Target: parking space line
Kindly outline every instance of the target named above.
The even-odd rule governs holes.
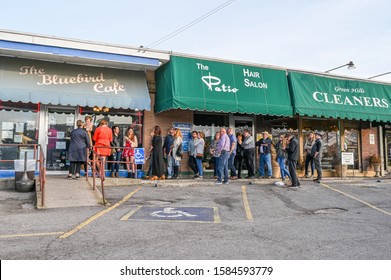
[[[0,235],[0,239],[5,238],[25,237],[39,237],[43,236],[58,235],[65,233],[63,232],[42,232],[44,233],[39,233],[21,234],[16,234],[4,235]]]
[[[367,202],[355,197],[344,192],[334,188],[330,186],[323,183],[320,184],[327,188],[344,195],[361,203],[373,209],[383,213],[387,215],[391,216],[391,213],[377,207]]]
[[[218,210],[218,208],[217,207],[213,207],[214,217],[214,223],[220,223],[221,221],[220,216]]]
[[[126,221],[127,220],[133,215],[140,209],[143,207],[141,206],[140,206],[136,207],[136,208],[132,210],[121,218],[120,220],[122,221]]]
[[[246,216],[247,220],[252,221],[253,221],[253,218],[251,210],[249,205],[248,198],[247,194],[246,187],[245,185],[242,185],[242,193],[244,208],[245,208]]]
[[[122,204],[128,200],[142,188],[138,187],[135,191],[131,192],[118,202],[116,203],[112,206],[102,211],[91,217],[77,226],[71,230],[59,236],[60,239],[64,239],[67,238],[81,229],[100,217],[114,209]]]

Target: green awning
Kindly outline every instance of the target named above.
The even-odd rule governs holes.
[[[378,121],[391,122],[391,86],[382,84],[354,80],[331,78],[323,76],[296,72],[289,72],[288,75],[292,96],[292,101],[294,109],[294,113],[303,116],[311,116],[353,119],[360,120]]]
[[[155,112],[160,112],[172,109],[186,109],[202,111],[226,112],[286,116],[292,116],[293,112],[290,99],[287,80],[285,71],[279,70],[205,60],[172,56],[170,62],[157,70],[156,75],[156,83],[157,89],[155,103]]]

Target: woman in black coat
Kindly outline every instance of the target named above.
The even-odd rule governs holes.
[[[164,170],[164,161],[162,143],[161,129],[159,126],[155,126],[153,130],[153,134],[151,151],[152,163],[152,176],[151,180],[163,180],[165,179]]]
[[[83,128],[84,124],[82,120],[77,120],[77,129],[74,129],[71,133],[69,149],[68,158],[70,162],[69,174],[68,174],[67,178],[73,178],[75,179],[80,178],[80,170],[81,164],[85,163],[87,159],[86,156],[86,149],[91,147],[90,139],[87,132]]]

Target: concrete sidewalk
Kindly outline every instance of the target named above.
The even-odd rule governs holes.
[[[102,195],[99,190],[101,185],[100,179],[96,177],[96,190],[92,190],[92,177],[87,182],[85,176],[77,180],[73,179],[65,179],[65,175],[52,175],[47,177],[45,200],[45,207],[40,207],[40,193],[37,192],[38,208],[57,208],[67,207],[94,206],[103,205]],[[155,181],[139,179],[117,178],[106,177],[104,183],[105,189],[117,186],[133,186],[135,185],[149,187],[172,187],[215,186],[215,179],[207,179],[199,180],[186,178],[173,180],[159,180]],[[272,185],[281,179],[271,178],[273,179],[243,179],[232,181],[230,183],[236,183],[254,185]],[[387,179],[386,177],[378,178],[365,178],[361,177],[355,178],[344,178],[344,179],[333,177],[335,178],[325,178],[323,182],[333,181],[346,182],[357,182],[365,180],[372,181]],[[312,179],[306,179],[300,178],[300,181],[312,181]]]
[[[91,185],[86,181],[84,177],[77,179],[66,179],[64,175],[52,175],[46,177],[45,203],[44,207],[41,207],[40,204],[41,194],[37,192],[37,208],[57,208],[68,207],[91,206],[95,206],[102,205],[102,196],[98,189],[93,190]]]

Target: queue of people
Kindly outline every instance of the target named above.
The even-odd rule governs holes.
[[[213,177],[216,185],[229,184],[230,180],[242,179],[243,163],[247,168],[247,179],[255,179],[255,173],[254,160],[258,151],[259,157],[259,171],[260,178],[271,178],[273,174],[271,152],[274,147],[282,181],[291,180],[291,187],[296,188],[300,186],[296,171],[299,158],[299,141],[292,133],[281,134],[277,142],[273,143],[269,133],[264,131],[260,140],[255,141],[249,129],[245,129],[235,135],[232,128],[222,128],[215,134],[209,148],[205,141],[205,136],[203,132],[193,131],[187,145],[189,157],[188,164],[194,174],[193,178],[199,180],[204,178],[203,161],[205,157],[205,151],[208,150],[213,163]],[[132,127],[128,128],[122,137],[119,126],[115,125],[109,128],[107,120],[103,119],[97,128],[93,129],[91,117],[87,116],[84,121],[78,120],[76,129],[72,131],[69,149],[69,156],[70,166],[67,178],[80,178],[81,167],[87,160],[87,151],[93,147],[95,153],[99,157],[110,162],[111,177],[119,177],[120,162],[124,163],[129,178],[136,178],[135,151],[139,143]],[[163,134],[160,126],[154,126],[151,135],[151,147],[147,158],[150,159],[148,173],[146,178],[152,180],[176,179],[180,177],[180,167],[184,151],[183,146],[183,137],[180,129],[171,126],[163,140]],[[317,132],[309,133],[308,140],[304,147],[306,154],[304,178],[313,177],[315,169],[318,176],[313,180],[319,183],[322,179],[321,159],[322,151],[321,133]],[[97,161],[93,167],[93,171],[99,176],[101,168],[106,168]],[[308,175],[308,167],[311,163],[311,176]]]
[[[81,120],[77,120],[77,128],[71,132],[69,151],[68,150],[70,164],[69,173],[66,178],[70,178],[76,179],[80,178],[80,173],[82,166],[86,174],[88,170],[87,159],[87,155],[91,161],[93,158],[92,147],[96,156],[110,163],[111,177],[119,177],[120,162],[124,162],[127,169],[129,178],[135,178],[134,149],[138,147],[138,142],[137,137],[134,133],[132,127],[129,127],[124,136],[120,133],[120,127],[116,124],[110,128],[106,119],[102,119],[97,128],[93,128],[92,117],[86,115],[84,122]],[[100,161],[94,161],[91,172],[95,172],[96,176],[100,176],[101,168],[106,168],[106,166],[100,166]]]

